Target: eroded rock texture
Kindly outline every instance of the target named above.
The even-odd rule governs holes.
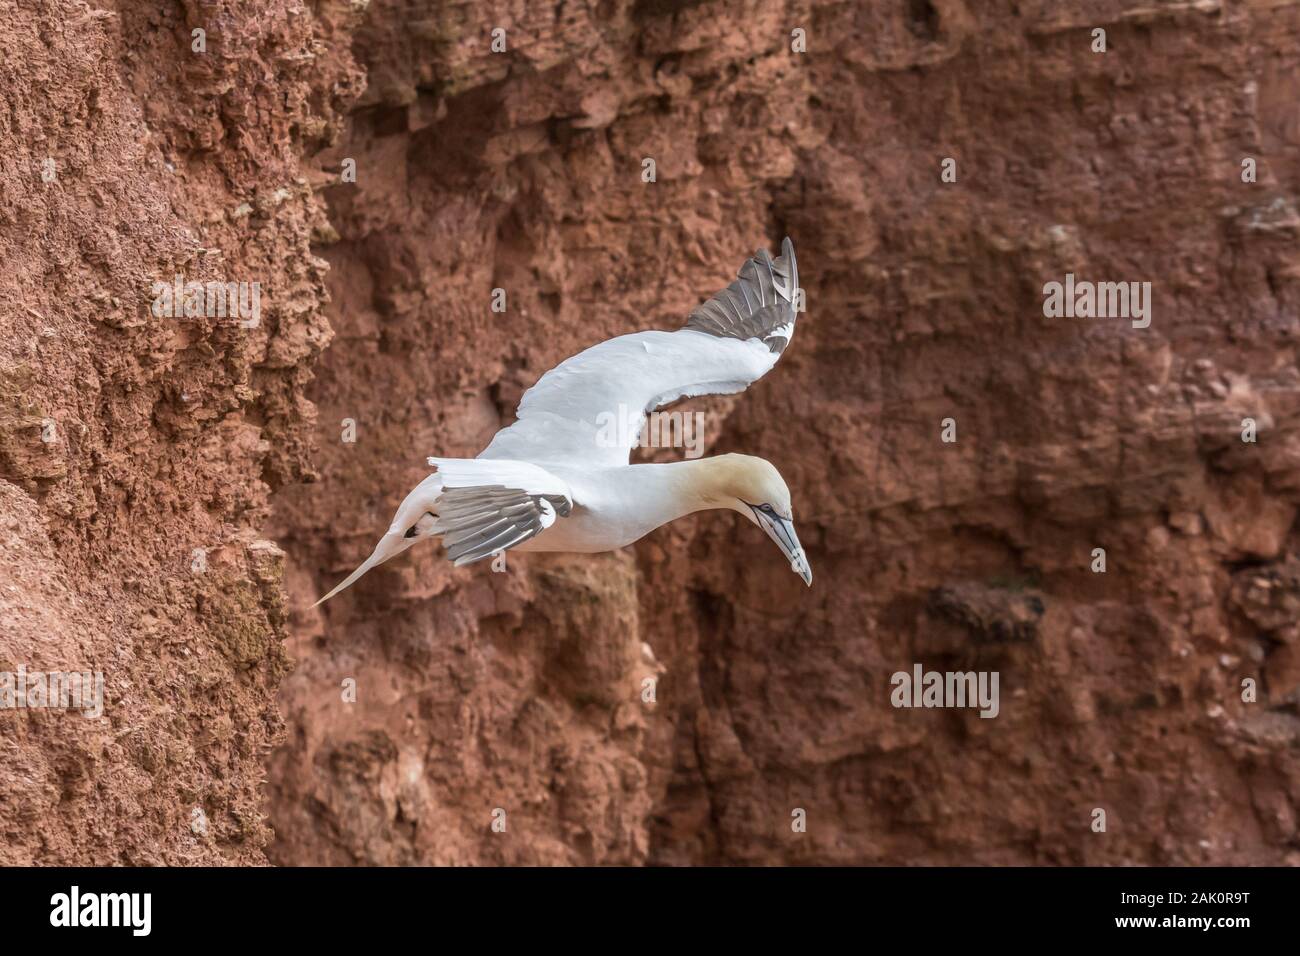
[[[33,4],[0,15],[8,123],[0,129],[3,341],[0,345],[0,663],[103,663],[110,687],[105,723],[61,713],[1,713],[0,816],[6,859],[256,862],[268,832],[257,806],[267,747],[279,738],[265,789],[273,863],[1277,863],[1297,860],[1300,504],[1300,375],[1297,370],[1300,15],[1294,5],[1010,2],[329,2],[308,6]],[[365,556],[431,454],[475,455],[539,374],[582,347],[627,330],[677,326],[754,248],[794,237],[809,310],[777,371],[742,396],[702,401],[709,450],[763,454],[786,475],[817,579],[809,592],[757,530],[727,513],[690,517],[613,556],[508,556],[507,571],[450,568],[431,547],[409,551],[319,610],[308,605]],[[268,298],[259,329],[149,316],[149,283],[176,273],[263,281]],[[1000,715],[890,707],[890,675],[920,662],[929,670],[998,670]],[[1044,317],[1042,287],[1065,278],[1152,282],[1152,321]],[[191,52],[190,30],[208,25],[209,55]],[[57,421],[62,443],[40,442],[45,419]],[[53,155],[59,180],[42,182],[41,160]]]
[[[355,44],[370,83],[331,159],[355,158],[358,181],[325,191],[339,240],[328,248],[335,341],[319,368],[321,484],[282,493],[275,536],[293,557],[299,668],[283,693],[295,737],[273,765],[274,859],[288,861],[589,862],[1227,862],[1287,860],[1296,843],[1295,637],[1285,618],[1298,486],[1296,327],[1297,15],[1293,9],[899,3],[689,3],[372,6]],[[741,398],[704,402],[709,451],[742,450],[770,457],[788,477],[818,578],[808,593],[755,530],[726,515],[700,515],[650,536],[627,557],[510,559],[510,573],[451,569],[429,550],[403,556],[318,613],[303,607],[366,554],[430,452],[476,454],[538,374],[581,347],[622,331],[673,326],[753,248],[789,233],[797,241],[810,310],[778,371]],[[891,709],[889,676],[919,660],[932,669],[998,669],[1004,700],[1000,715]],[[1153,282],[1153,322],[1043,318],[1042,285],[1065,277]],[[663,666],[653,709],[636,693]],[[341,706],[338,684],[356,677],[359,702]],[[506,29],[508,53],[489,52],[494,27]],[[957,159],[957,183],[940,182],[943,158]],[[1245,156],[1258,160],[1258,183],[1241,182]],[[1240,441],[1244,417],[1259,423],[1257,443]],[[507,290],[508,312],[490,311],[492,289]],[[1107,30],[1107,53],[1091,51],[1095,26]],[[793,809],[807,811],[807,833],[791,832]],[[793,30],[806,30],[808,53],[791,52]],[[1107,810],[1107,834],[1091,832],[1096,807]],[[956,419],[957,442],[939,441],[946,417]],[[496,807],[510,820],[505,835],[489,828]],[[357,422],[356,444],[341,441],[344,418]],[[1256,681],[1258,702],[1241,701],[1245,677]],[[641,181],[644,158],[656,160],[657,182]],[[1106,549],[1106,573],[1091,572],[1096,547]]]
[[[322,145],[356,74],[347,51],[329,53],[306,7],[282,2],[258,13],[224,3],[94,5],[56,0],[0,4],[0,261],[0,672],[100,670],[104,678],[104,714],[96,721],[59,709],[0,709],[0,863],[258,863],[270,834],[262,804],[266,757],[283,726],[274,696],[286,667],[283,553],[263,536],[270,488],[309,474],[312,410],[303,391],[330,329],[323,313],[325,264],[309,248],[311,225],[325,216],[301,168],[301,156]],[[265,295],[258,328],[216,318],[157,318],[152,313],[153,283],[185,279],[259,282]],[[207,26],[207,53],[191,53],[191,29]]]

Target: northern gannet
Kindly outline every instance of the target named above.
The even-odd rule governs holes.
[[[436,470],[409,493],[371,555],[316,605],[351,585],[363,574],[426,538],[441,537],[449,559],[459,566],[496,555],[505,550],[594,553],[620,549],[670,521],[701,510],[727,508],[738,512],[767,532],[809,587],[812,573],[794,530],[790,491],[775,467],[762,458],[733,454],[667,463],[629,463],[649,411],[684,397],[738,393],[772,369],[791,340],[801,302],[793,243],[787,237],[776,260],[763,248],[743,264],[735,281],[691,313],[684,328],[672,332],[652,330],[619,336],[586,349],[547,372],[521,398],[514,423],[499,431],[477,459],[428,458]],[[630,419],[634,427],[609,429],[609,422]]]

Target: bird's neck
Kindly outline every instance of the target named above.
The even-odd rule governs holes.
[[[639,487],[638,492],[653,508],[657,527],[695,512],[732,506],[733,497],[727,490],[727,469],[722,456],[665,463],[654,463],[630,466],[629,475]]]

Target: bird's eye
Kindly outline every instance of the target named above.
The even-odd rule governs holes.
[[[774,510],[770,504],[764,504],[760,506],[760,510],[767,514],[773,514]]]

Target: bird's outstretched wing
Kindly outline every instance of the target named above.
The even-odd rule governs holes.
[[[787,237],[776,260],[764,249],[743,264],[736,280],[693,312],[682,330],[639,332],[610,339],[569,358],[547,373],[522,396],[515,423],[499,432],[481,455],[480,459],[514,459],[602,467],[625,466],[638,442],[647,412],[683,397],[740,392],[771,369],[791,340],[802,299],[793,244]]]

